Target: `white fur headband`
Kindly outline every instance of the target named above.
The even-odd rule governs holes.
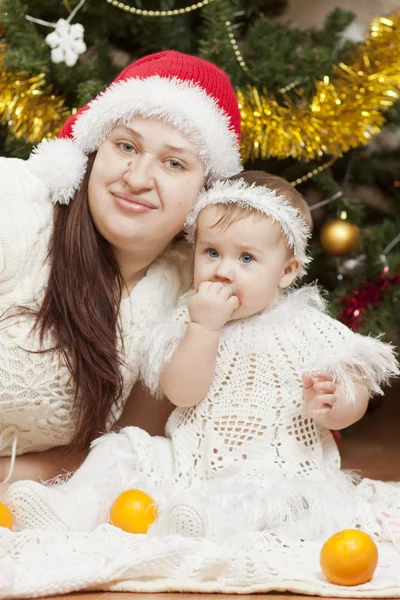
[[[246,209],[254,209],[266,215],[279,223],[288,241],[288,246],[293,249],[294,254],[302,264],[298,275],[305,274],[305,267],[312,259],[306,255],[307,240],[310,236],[310,230],[300,211],[294,207],[282,196],[275,191],[255,184],[248,184],[243,179],[216,181],[209,190],[204,191],[200,194],[194,207],[186,220],[186,230],[189,241],[194,241],[198,217],[200,213],[206,206],[218,204],[235,204]]]

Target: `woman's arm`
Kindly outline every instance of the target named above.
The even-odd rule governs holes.
[[[8,486],[15,481],[24,480],[47,481],[74,471],[81,465],[86,456],[87,452],[66,452],[65,447],[57,447],[43,452],[29,453],[17,456],[11,480],[7,483],[0,483],[0,502],[4,497]],[[123,414],[115,425],[116,430],[127,426],[134,425],[143,428],[152,435],[163,435],[166,422],[174,407],[166,400],[162,401],[156,400],[141,383],[137,383],[133,388],[128,398]],[[0,481],[4,480],[7,475],[10,464],[10,457],[0,457]]]
[[[81,465],[88,452],[66,452],[65,447],[57,447],[43,452],[27,453],[16,457],[15,465],[11,479],[9,483],[0,483],[0,501],[10,483],[21,480],[47,481],[74,471]],[[174,407],[167,401],[155,400],[144,386],[139,383],[134,386],[128,399],[122,416],[115,425],[115,430],[126,426],[135,425],[147,430],[152,435],[163,435],[165,424]],[[0,482],[6,478],[10,464],[10,457],[0,457]]]
[[[8,488],[13,482],[21,480],[26,480],[45,481],[50,480],[60,475],[75,471],[82,463],[87,453],[65,453],[65,447],[57,447],[44,452],[30,453],[17,456],[14,469],[10,481],[6,483],[0,483],[0,502],[4,500],[5,495]],[[7,475],[10,464],[10,457],[0,457],[0,481],[4,480]]]
[[[41,481],[45,481],[72,471],[76,470],[84,460],[86,453],[82,452],[66,452],[65,447],[57,447],[43,452],[27,453],[16,457],[15,465],[10,482],[26,479]],[[10,464],[10,457],[0,457],[0,480],[4,480],[7,474]]]
[[[138,382],[132,389],[127,401],[123,412],[120,418],[115,424],[114,429],[120,429],[127,426],[136,426],[145,430],[151,435],[164,435],[165,425],[170,414],[175,407],[166,399],[160,401],[155,399],[144,385]]]

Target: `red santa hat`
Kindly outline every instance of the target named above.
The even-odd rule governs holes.
[[[108,88],[69,119],[60,131],[60,139],[40,144],[28,160],[30,168],[49,186],[55,201],[66,203],[73,197],[84,175],[88,154],[97,150],[102,142],[117,124],[125,124],[135,115],[160,118],[172,124],[194,143],[206,168],[206,173],[212,180],[228,177],[240,171],[240,113],[235,92],[227,75],[215,65],[197,57],[169,50],[141,58],[124,69]]]

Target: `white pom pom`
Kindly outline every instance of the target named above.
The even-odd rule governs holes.
[[[52,48],[56,48],[58,46],[59,42],[59,35],[54,31],[52,32],[46,36],[45,40],[48,45]]]
[[[84,35],[84,28],[80,23],[76,23],[70,26],[70,35],[75,39],[83,39]]]
[[[71,139],[58,139],[43,142],[34,149],[27,162],[27,166],[31,172],[44,182],[52,194],[53,203],[58,202],[62,204],[68,204],[75,194],[84,176],[87,163],[87,157]]]
[[[78,54],[74,51],[72,47],[68,48],[66,48],[64,52],[64,61],[66,65],[70,67],[74,66],[77,61],[78,57]]]
[[[57,48],[52,49],[51,54],[51,58],[53,63],[58,64],[64,61],[64,54],[63,50],[59,47],[55,47]]]

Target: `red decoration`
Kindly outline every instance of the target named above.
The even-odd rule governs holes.
[[[352,297],[345,297],[341,299],[341,304],[344,308],[338,318],[353,331],[358,331],[363,311],[369,306],[374,306],[378,305],[382,298],[385,289],[390,285],[400,284],[400,274],[396,274],[388,276],[389,267],[385,266],[378,280],[374,282],[363,282],[359,288],[354,290]]]

